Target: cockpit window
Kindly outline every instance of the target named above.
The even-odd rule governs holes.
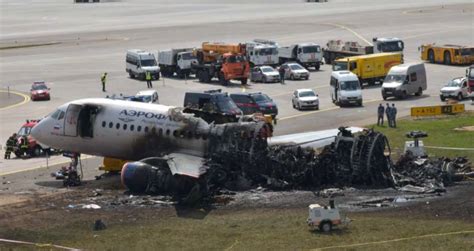
[[[56,110],[51,116],[51,118],[55,119],[59,119],[58,118],[61,112],[60,110]]]
[[[64,118],[65,112],[58,109],[53,113],[52,113],[50,117],[57,120],[60,120]]]
[[[65,114],[65,112],[64,111],[60,111],[60,113],[58,117],[58,120],[60,120],[64,118]]]

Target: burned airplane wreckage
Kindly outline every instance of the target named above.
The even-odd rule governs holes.
[[[366,130],[356,136],[342,126],[335,141],[318,152],[312,148],[292,144],[274,145],[268,143],[263,123],[229,123],[211,126],[208,136],[208,151],[199,176],[177,175],[170,171],[169,161],[159,158],[149,158],[133,163],[124,175],[122,172],[122,182],[132,192],[139,193],[172,195],[179,201],[190,204],[210,198],[222,190],[240,191],[255,188],[259,186],[273,190],[287,190],[296,189],[309,190],[336,187],[352,186],[362,188],[383,188],[392,187],[417,192],[426,192],[443,191],[445,185],[459,178],[458,172],[470,172],[470,167],[465,158],[452,161],[445,159],[434,161],[427,160],[421,161],[409,155],[402,156],[396,164],[391,162],[389,142],[384,134],[371,130]]]

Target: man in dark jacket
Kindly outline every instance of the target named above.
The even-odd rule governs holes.
[[[389,104],[390,103],[386,103],[385,112],[387,119],[389,128],[390,126],[391,128],[392,123],[391,125],[391,108]]]
[[[378,107],[377,114],[378,115],[377,124],[378,126],[382,125],[383,127],[384,119],[384,114],[385,110],[384,106],[380,103]]]
[[[4,159],[10,159],[11,157],[11,153],[14,149],[14,147],[16,143],[17,139],[16,138],[16,133],[13,134],[13,135],[9,137],[6,143],[6,147]]]
[[[391,113],[392,117],[391,115],[392,121],[392,127],[395,128],[396,128],[396,122],[397,108],[396,108],[394,103],[392,103]]]
[[[279,69],[279,73],[280,79],[281,84],[285,84],[285,69],[281,66]]]

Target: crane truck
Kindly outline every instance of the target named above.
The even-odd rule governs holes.
[[[243,85],[247,84],[250,70],[250,66],[246,56],[246,46],[243,44],[232,44],[203,42],[202,47],[194,50],[193,53],[197,58],[197,62],[192,64],[191,66],[197,77],[199,82],[210,83],[213,78],[217,78],[222,85],[228,85],[231,80],[240,80]]]
[[[326,45],[327,47],[323,49],[323,57],[326,64],[330,64],[336,59],[347,57],[387,52],[399,52],[403,53],[404,45],[403,40],[394,37],[394,38],[372,38],[373,45],[364,46],[355,41],[329,40]]]

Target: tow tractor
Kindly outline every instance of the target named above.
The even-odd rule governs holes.
[[[346,217],[341,217],[339,209],[335,207],[334,199],[329,201],[329,206],[322,206],[318,204],[313,204],[309,205],[309,216],[307,220],[307,224],[314,229],[315,228],[319,228],[320,231],[325,232],[329,232],[335,227],[341,225],[347,226],[351,220]]]

